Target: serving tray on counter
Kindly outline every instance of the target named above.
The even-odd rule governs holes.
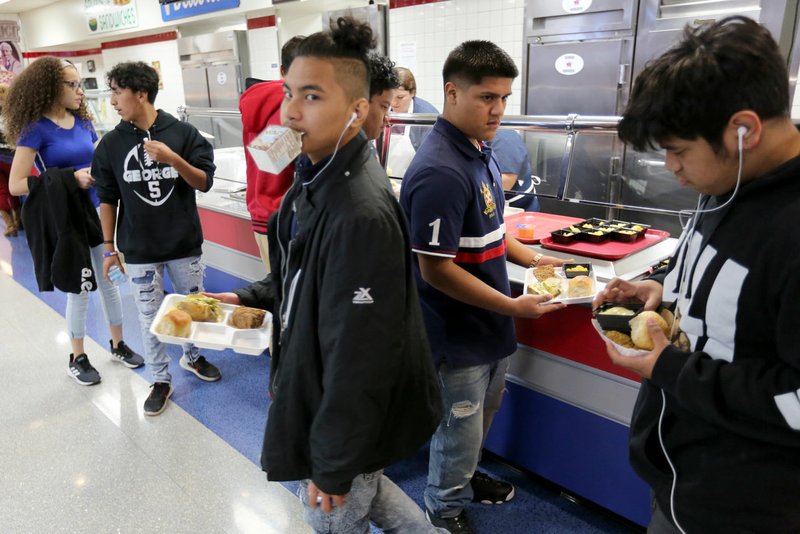
[[[564,252],[576,255],[601,259],[611,261],[615,261],[656,244],[670,236],[669,232],[661,230],[648,229],[642,238],[631,242],[609,241],[598,243],[583,241],[577,241],[567,244],[560,244],[555,242],[548,236],[541,239],[540,243],[543,248]]]

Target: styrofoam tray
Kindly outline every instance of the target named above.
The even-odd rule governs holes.
[[[594,328],[603,339],[611,342],[620,355],[626,357],[640,357],[648,354],[649,351],[641,349],[625,347],[620,345],[608,338],[597,320],[593,318],[591,321]]]
[[[228,322],[236,306],[219,302],[223,315],[222,321],[216,323],[193,321],[191,327],[189,336],[185,338],[160,334],[155,331],[156,326],[167,312],[177,306],[178,301],[184,299],[187,295],[171,294],[165,297],[150,327],[150,333],[157,337],[162,342],[172,344],[192,343],[198,347],[216,350],[232,349],[234,352],[251,355],[259,355],[267,349],[271,335],[272,323],[272,316],[268,311],[260,328],[240,329],[230,326]]]
[[[558,296],[544,303],[544,304],[555,303],[574,304],[591,303],[598,291],[598,285],[594,268],[592,268],[588,276],[592,279],[593,291],[591,295],[583,297],[574,297],[572,298],[566,297],[568,288],[568,281],[565,275],[563,268],[558,267],[554,270],[562,280],[562,293]],[[523,294],[529,294],[529,285],[531,281],[536,279],[533,273],[534,268],[527,268],[525,275],[525,281]]]

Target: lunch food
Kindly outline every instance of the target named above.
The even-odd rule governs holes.
[[[622,332],[612,330],[604,331],[605,336],[613,342],[621,346],[628,348],[636,348],[630,336]]]
[[[229,322],[230,326],[241,329],[258,328],[262,326],[266,313],[265,310],[242,306],[238,306],[231,315]]]
[[[565,272],[577,272],[588,273],[588,269],[589,270],[586,266],[582,265],[576,265],[568,267],[565,268]]]
[[[190,315],[192,320],[202,322],[217,322],[222,320],[222,311],[219,305],[219,300],[200,294],[191,294],[177,303],[177,308],[184,311]]]
[[[536,279],[541,282],[547,279],[556,277],[555,269],[553,265],[543,265],[535,268],[533,272]]]
[[[631,331],[631,338],[636,347],[647,350],[652,350],[654,346],[648,329],[647,322],[651,319],[655,321],[664,333],[665,336],[669,336],[669,326],[663,317],[654,311],[643,311],[630,321]]]
[[[540,281],[533,280],[529,285],[530,292],[542,295],[551,295],[555,297],[561,294],[562,290],[562,278],[556,276]]]
[[[567,293],[569,298],[584,297],[593,295],[593,287],[592,278],[582,275],[569,280]]]
[[[167,312],[158,323],[155,328],[156,332],[160,334],[177,337],[188,337],[190,333],[192,318],[187,312],[174,308]]]
[[[631,309],[625,307],[619,306],[609,308],[605,309],[598,312],[598,315],[610,315],[627,316],[631,316],[635,315],[635,311]]]

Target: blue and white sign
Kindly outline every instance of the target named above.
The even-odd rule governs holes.
[[[180,0],[160,5],[162,21],[168,21],[195,16],[212,12],[240,7],[240,0]]]

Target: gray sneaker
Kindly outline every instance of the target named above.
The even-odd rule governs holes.
[[[93,385],[99,383],[101,380],[100,376],[96,369],[92,366],[86,354],[84,353],[76,357],[72,354],[70,354],[70,361],[68,369],[68,374],[73,378],[81,385]]]
[[[123,363],[126,367],[133,369],[140,367],[144,364],[144,360],[141,355],[133,351],[130,347],[126,345],[124,341],[120,341],[115,349],[113,346],[113,340],[109,340],[109,345],[110,343],[112,357]]]

